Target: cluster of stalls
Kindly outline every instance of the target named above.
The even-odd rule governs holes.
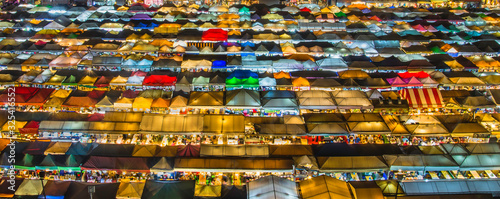
[[[292,7],[241,6],[228,8],[218,6],[214,9],[165,7],[158,10],[148,11],[139,5],[132,11],[107,6],[85,10],[77,7],[65,11],[63,15],[46,7],[17,7],[13,10],[4,10],[1,15],[0,36],[1,65],[13,70],[85,68],[120,70],[149,70],[164,69],[188,71],[250,69],[256,71],[339,70],[356,69],[386,71],[425,70],[467,70],[496,71],[500,65],[497,56],[500,46],[497,42],[498,23],[499,17],[495,12],[486,10],[429,9],[403,8],[369,9],[328,7],[322,8],[314,4],[301,9]],[[360,55],[366,55],[370,57],[349,59]]]
[[[47,190],[42,193],[42,187],[54,183],[67,183],[63,187],[80,185],[93,186],[120,186],[121,197],[127,197],[127,194],[138,194],[127,189],[140,190],[149,183],[167,183],[190,184],[191,190],[195,187],[197,196],[220,197],[224,187],[238,186],[243,195],[254,197],[265,194],[300,194],[305,198],[328,193],[321,192],[338,192],[342,198],[363,198],[367,196],[352,197],[348,189],[341,189],[337,186],[349,186],[353,195],[359,195],[356,183],[369,185],[358,188],[374,188],[379,195],[403,194],[414,195],[427,194],[441,186],[448,186],[449,194],[460,192],[454,189],[464,183],[493,184],[487,185],[490,189],[475,190],[473,185],[467,193],[490,193],[498,191],[499,164],[500,145],[496,143],[486,144],[445,144],[437,146],[410,146],[400,147],[388,144],[368,145],[326,144],[313,147],[305,145],[290,146],[282,145],[271,145],[267,146],[249,145],[238,147],[227,145],[193,145],[160,147],[153,145],[102,144],[72,142],[20,142],[15,146],[21,156],[16,158],[15,168],[18,177],[28,178],[23,182],[19,181],[16,195],[40,195],[54,192]],[[8,167],[8,149],[2,153],[2,165]],[[322,186],[325,182],[329,185],[337,184],[333,190]],[[190,197],[191,192],[184,189],[183,193]],[[446,183],[451,185],[435,185],[431,183]],[[2,181],[0,187],[7,186],[7,182]],[[288,187],[293,187],[293,192],[286,191]],[[56,193],[65,195],[64,189]],[[43,181],[32,179],[28,177],[44,179]],[[246,184],[246,192],[240,189]],[[279,188],[268,184],[277,183]],[[141,190],[138,196],[128,195],[128,197],[140,197]],[[431,181],[426,185],[423,180]],[[385,190],[388,186],[397,186]],[[475,181],[464,181],[472,178]],[[402,186],[398,188],[398,180]],[[218,194],[216,196],[202,194]],[[5,194],[6,189],[0,189]],[[302,186],[310,187],[305,190]],[[296,192],[297,187],[302,188]],[[25,190],[38,190],[29,192]]]
[[[443,194],[458,194],[462,193],[473,194],[482,198],[492,198],[492,195],[498,193],[494,190],[498,187],[498,181],[481,180],[477,181],[437,182],[404,182],[400,184],[394,181],[356,182],[345,182],[326,176],[315,177],[298,183],[275,176],[267,176],[251,182],[243,186],[231,186],[225,185],[217,186],[199,185],[191,181],[157,181],[153,180],[143,181],[131,181],[123,180],[118,183],[89,183],[79,182],[27,179],[16,179],[17,191],[9,191],[6,185],[1,186],[2,197],[48,197],[52,198],[67,197],[78,199],[86,199],[92,196],[96,198],[158,198],[173,197],[181,199],[196,198],[221,198],[225,199],[236,198],[257,198],[261,197],[278,198],[283,197],[308,199],[313,198],[367,199],[381,199],[386,197],[411,198],[417,196],[423,198],[430,198],[434,196],[420,196],[424,194],[430,195]],[[97,191],[94,193],[88,193],[89,187]],[[463,198],[474,198],[469,196],[459,195]],[[438,187],[447,190],[438,192]],[[466,191],[459,187],[467,187]],[[487,185],[484,189],[479,187]]]
[[[391,113],[401,114],[410,113],[496,113],[499,102],[499,89],[469,90],[440,90],[436,88],[403,88],[399,90],[370,89],[358,90],[342,90],[329,87],[325,90],[320,87],[314,87],[314,83],[321,82],[317,84],[336,82],[334,79],[316,79],[311,87],[304,87],[308,81],[304,78],[297,78],[293,83],[302,82],[300,89],[293,91],[293,85],[289,85],[290,90],[273,89],[261,91],[244,88],[232,88],[225,91],[200,91],[167,91],[160,89],[130,90],[94,90],[90,91],[42,88],[32,87],[11,87],[2,91],[0,95],[0,102],[5,110],[11,101],[15,102],[15,107],[17,111],[46,112],[75,111],[81,113],[103,113],[107,111],[118,111],[177,114],[240,114],[246,116],[270,116],[297,115],[307,113],[331,113],[338,112],[342,113],[371,112],[386,114]],[[11,91],[15,94],[15,99],[10,99]]]
[[[310,4],[299,6],[267,6],[260,4],[249,6],[167,6],[156,9],[137,3],[133,6],[73,7],[16,6],[4,8],[0,13],[0,103],[5,111],[0,111],[1,139],[0,173],[6,176],[12,164],[16,175],[16,191],[9,191],[7,178],[0,180],[0,197],[109,198],[182,198],[205,197],[239,198],[383,198],[388,196],[425,195],[433,191],[447,193],[500,194],[500,147],[495,137],[500,131],[500,116],[497,108],[500,103],[500,70],[499,17],[495,11],[480,9],[367,8],[360,4],[341,8]],[[9,155],[14,151],[16,155],[13,164]],[[9,144],[11,139],[16,141],[14,150]]]
[[[18,139],[38,137],[59,140],[68,140],[75,139],[87,142],[139,144],[171,145],[202,144],[229,144],[233,145],[256,144],[320,144],[324,143],[377,144],[389,143],[403,145],[437,145],[441,143],[465,143],[488,142],[491,135],[496,136],[499,131],[500,115],[481,113],[474,117],[468,114],[458,115],[383,115],[376,113],[311,113],[300,115],[286,115],[282,117],[246,117],[242,115],[204,114],[190,114],[186,115],[164,114],[112,112],[89,114],[81,114],[70,112],[49,113],[45,112],[20,112],[15,114],[16,121],[7,122],[7,113],[3,112],[2,127],[3,137],[9,137],[10,132],[15,133]],[[10,128],[14,122],[14,128]]]
[[[139,91],[151,89],[169,91],[220,91],[242,89],[261,91],[278,90],[300,91],[309,90],[323,90],[327,91],[342,90],[360,90],[367,91],[371,89],[377,89],[381,91],[397,91],[407,88],[440,88],[444,90],[481,90],[498,88],[500,73],[492,72],[451,71],[447,72],[436,71],[404,72],[391,72],[387,73],[373,72],[369,73],[361,70],[346,70],[338,72],[326,71],[303,71],[266,73],[259,73],[248,70],[237,70],[230,72],[175,72],[168,70],[157,70],[148,72],[140,71],[100,71],[62,70],[52,71],[47,69],[42,71],[33,70],[28,72],[5,70],[0,71],[0,86],[4,89],[9,86],[33,87],[40,88],[74,90],[91,91],[95,90],[100,91],[118,90],[123,91],[130,90]]]

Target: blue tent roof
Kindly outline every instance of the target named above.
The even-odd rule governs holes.
[[[258,78],[258,74],[253,72],[249,70],[234,70],[227,78],[227,79],[231,79],[231,78],[235,77],[239,79],[246,79],[250,77],[254,78]]]
[[[250,46],[251,47],[255,47],[255,43],[253,43],[248,41],[240,44],[242,47]]]
[[[225,68],[226,66],[226,61],[222,60],[216,60],[212,62],[212,68]]]

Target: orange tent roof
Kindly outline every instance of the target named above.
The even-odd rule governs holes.
[[[279,79],[284,78],[289,79],[291,78],[290,74],[282,71],[281,72],[275,73],[273,75],[275,79]]]
[[[310,84],[308,80],[302,77],[298,77],[300,78],[295,79],[292,81],[292,85],[295,87],[305,87],[310,86]]]
[[[161,98],[158,98],[154,100],[151,106],[151,108],[168,108],[170,104],[170,100]]]

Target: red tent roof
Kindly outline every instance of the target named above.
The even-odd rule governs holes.
[[[207,41],[225,41],[228,39],[228,35],[227,31],[225,31],[221,29],[208,29],[210,30],[205,31],[202,36],[202,40]]]
[[[381,21],[380,17],[379,19],[376,15],[373,16],[369,19],[372,20]]]
[[[146,77],[143,82],[143,85],[148,86],[170,86],[175,85],[175,83],[177,79],[176,77],[171,77],[167,75],[151,75],[147,77]]]
[[[26,105],[37,105],[41,106],[43,105],[54,90],[55,89],[40,89],[40,90],[26,102]],[[24,103],[19,103],[19,105],[22,105]]]
[[[200,145],[193,145],[189,144],[184,146],[179,146],[177,154],[177,156],[184,157],[199,157],[200,153]]]
[[[417,73],[403,72],[405,73],[398,73],[398,74],[401,78],[405,78],[404,79],[413,77],[420,78],[425,78],[430,77],[428,76],[430,75],[425,72],[421,71]]]
[[[131,90],[127,90],[123,92],[122,95],[123,97],[130,98],[136,98],[140,92],[138,91]]]
[[[95,90],[91,91],[90,91],[87,96],[94,99],[99,99],[103,98],[105,93],[106,93],[106,91],[102,91]]]
[[[311,10],[309,8],[305,7],[299,10],[302,12],[311,12]]]
[[[102,121],[104,117],[104,114],[97,113],[93,113],[95,114],[90,115],[87,120],[88,121]]]
[[[41,46],[46,44],[48,42],[41,41],[43,40],[39,40],[34,44],[37,45]]]
[[[139,76],[143,77],[147,76],[147,72],[142,71],[138,70],[140,71],[136,71],[132,72],[131,76]]]
[[[31,98],[40,90],[39,88],[27,87],[15,87],[13,92],[15,93],[15,103],[21,104],[26,103]],[[5,104],[11,101],[9,101],[9,92],[12,92],[12,88],[7,88],[9,89],[5,89],[0,96],[0,103],[1,101],[4,105]]]
[[[95,82],[94,86],[99,87],[105,87],[109,86],[109,84],[112,79],[112,77],[108,77],[102,76]]]
[[[24,127],[19,129],[20,134],[36,134],[38,133],[39,125],[40,122],[36,121],[29,121]]]

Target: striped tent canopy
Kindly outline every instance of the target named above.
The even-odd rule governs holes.
[[[399,92],[402,98],[407,100],[410,107],[415,108],[438,108],[443,107],[443,99],[441,95],[441,92],[436,88],[425,88],[421,89],[404,89],[400,91]]]

